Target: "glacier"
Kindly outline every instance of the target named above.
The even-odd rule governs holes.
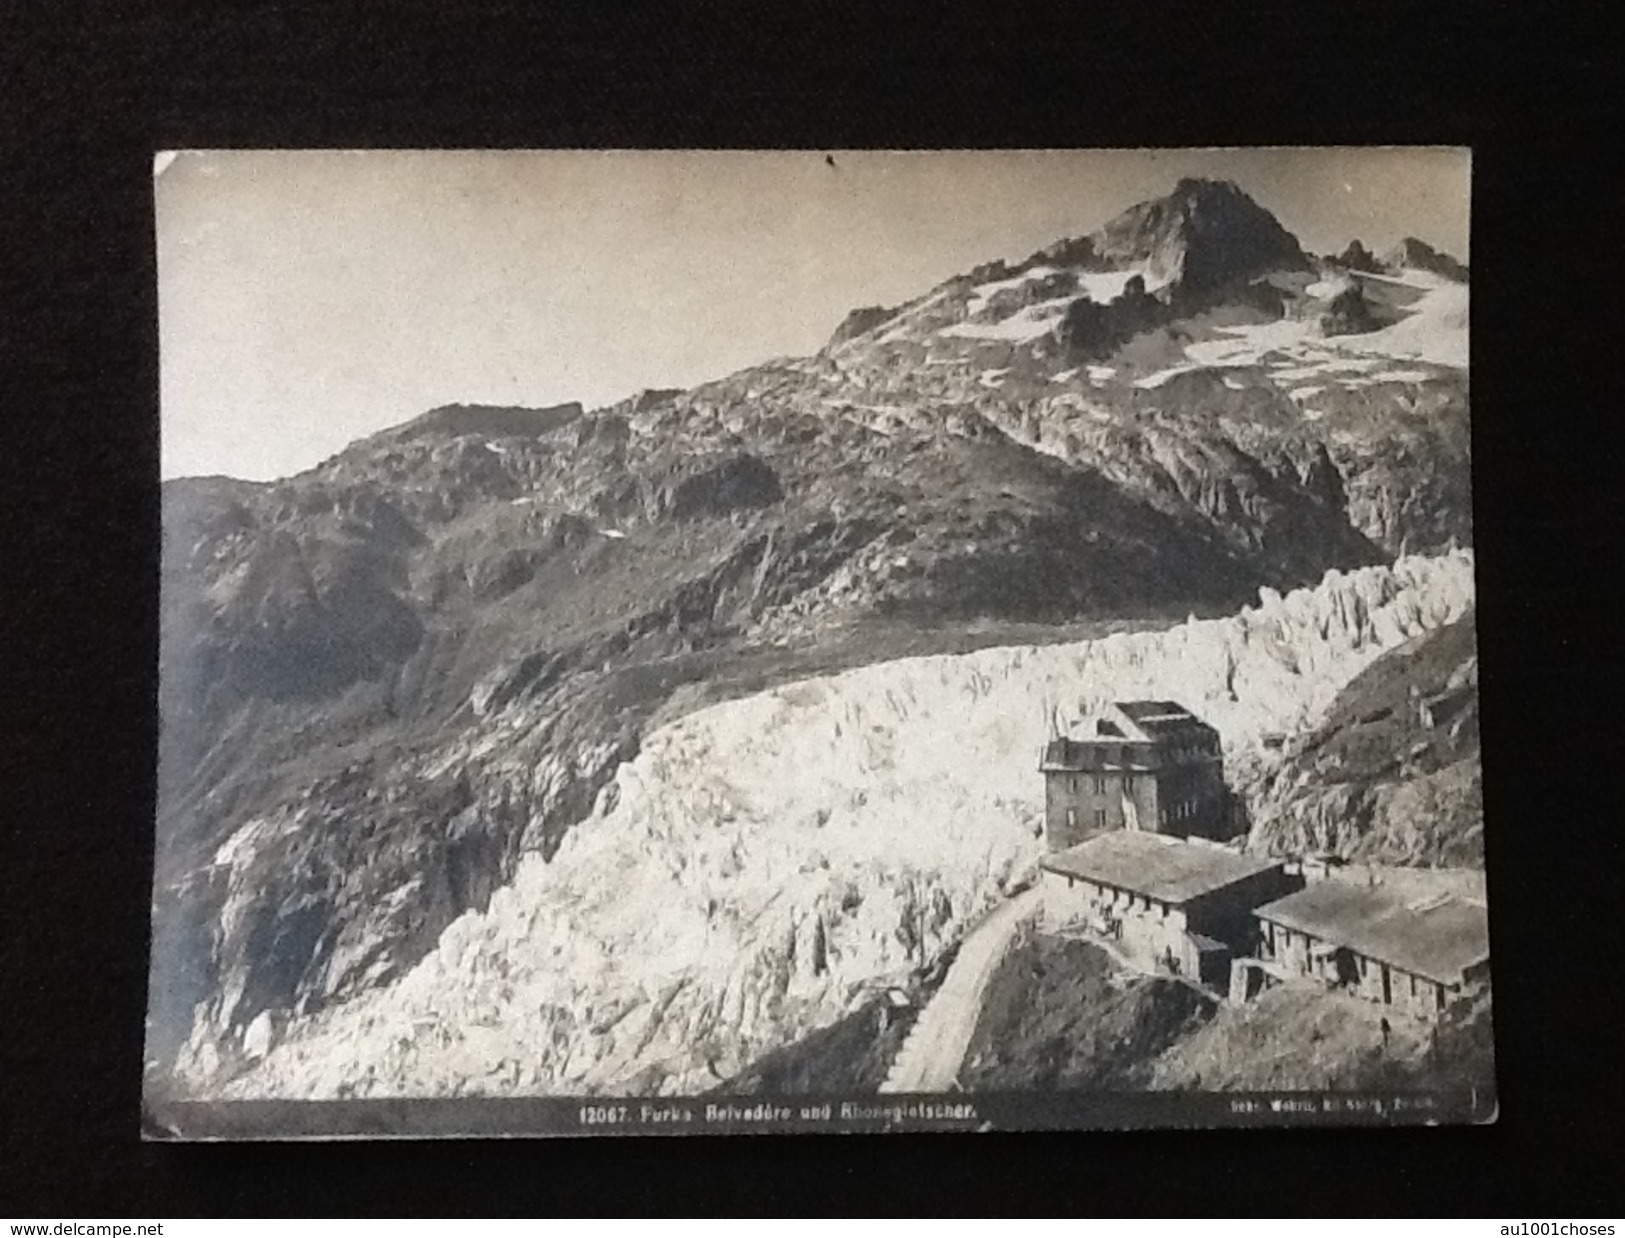
[[[652,731],[549,861],[531,852],[482,913],[470,912],[448,925],[432,952],[400,979],[309,1015],[280,1014],[255,1026],[248,1070],[220,1083],[205,1050],[182,1055],[194,1092],[232,1099],[505,1095],[690,1094],[720,1085],[754,1060],[852,1012],[879,987],[902,983],[1032,876],[1041,846],[1042,783],[1035,764],[1051,726],[1112,698],[1176,698],[1220,729],[1229,761],[1255,759],[1265,736],[1311,727],[1343,685],[1380,653],[1464,614],[1474,599],[1472,552],[1461,550],[1348,572],[1329,572],[1318,585],[1282,595],[1265,588],[1256,605],[1226,617],[1066,644],[986,648],[973,653],[882,662],[700,709]]]

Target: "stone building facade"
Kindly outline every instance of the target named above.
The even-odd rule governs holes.
[[[1231,814],[1218,732],[1173,701],[1133,701],[1113,703],[1071,735],[1054,738],[1043,750],[1039,766],[1046,782],[1045,819],[1047,850],[1065,850],[1105,831],[1126,830],[1220,839],[1230,836]]]

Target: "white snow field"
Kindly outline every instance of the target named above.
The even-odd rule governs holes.
[[[1021,286],[1036,279],[1045,278],[1060,273],[1060,268],[1049,266],[1036,266],[1014,276],[1000,280],[984,282],[973,287],[969,293],[966,309],[967,314],[974,314],[980,312],[991,298],[1003,291]]]
[[[1384,361],[1422,361],[1449,368],[1466,369],[1469,363],[1468,338],[1469,286],[1424,273],[1407,271],[1403,277],[1385,280],[1422,290],[1422,295],[1406,309],[1405,317],[1387,327],[1368,333],[1323,337],[1312,320],[1285,318],[1257,325],[1218,328],[1221,337],[1190,343],[1184,354],[1198,366],[1221,367],[1270,365],[1272,354],[1285,359],[1272,363],[1271,378],[1288,381],[1314,376],[1334,376],[1348,370],[1376,371],[1379,378]]]
[[[959,322],[940,329],[940,335],[958,338],[1026,343],[1039,338],[1053,329],[1072,302],[1083,294],[1104,305],[1122,295],[1129,280],[1138,274],[1144,281],[1147,291],[1154,291],[1165,284],[1167,280],[1151,276],[1141,265],[1110,271],[1072,271],[1078,280],[1077,290],[1026,306],[995,323]],[[1006,279],[984,283],[972,288],[966,306],[967,317],[980,313],[997,293],[1061,272],[1059,267],[1039,266]]]
[[[1064,645],[1000,648],[876,664],[709,707],[656,730],[550,862],[531,853],[483,914],[468,913],[447,928],[432,953],[399,981],[255,1039],[265,1056],[223,1090],[228,1097],[412,1096],[695,1092],[715,1085],[757,1057],[853,1011],[873,988],[902,980],[921,960],[910,927],[925,922],[924,956],[934,956],[1032,870],[1039,852],[1042,782],[1035,765],[1053,713],[1068,721],[1086,706],[1112,698],[1176,698],[1219,727],[1231,757],[1256,751],[1261,735],[1311,725],[1343,684],[1381,652],[1462,614],[1474,595],[1472,557],[1467,551],[1341,574],[1283,597],[1265,589],[1258,606],[1230,617]]]
[[[942,328],[938,334],[959,338],[1029,342],[1046,334],[1056,326],[1060,316],[1074,297],[1065,297],[1037,303],[1023,308],[1009,317],[994,323],[962,322]]]

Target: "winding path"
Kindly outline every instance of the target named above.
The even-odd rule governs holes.
[[[1042,889],[1035,886],[997,908],[965,937],[945,979],[915,1023],[879,1089],[881,1093],[945,1092],[957,1086],[957,1077],[974,1032],[987,987],[1023,925],[1034,922],[1042,907]]]

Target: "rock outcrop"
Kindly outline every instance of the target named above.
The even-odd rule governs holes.
[[[1394,248],[1384,255],[1383,262],[1387,269],[1396,271],[1406,269],[1427,271],[1453,281],[1465,283],[1469,278],[1469,269],[1455,258],[1414,237],[1404,237]]]
[[[1109,356],[1131,339],[1170,320],[1173,314],[1164,303],[1147,293],[1143,275],[1132,275],[1127,281],[1121,294],[1107,303],[1099,304],[1087,296],[1080,297],[1070,303],[1054,331],[1067,359],[1076,362],[1099,360]]]
[[[1367,301],[1359,284],[1352,283],[1331,299],[1320,319],[1321,332],[1327,336],[1358,334],[1373,331],[1384,325]]]
[[[1376,257],[1358,238],[1351,240],[1346,248],[1331,261],[1344,269],[1368,273],[1383,273],[1385,269]]]
[[[879,306],[867,306],[852,310],[833,332],[827,347],[833,347],[848,340],[867,333],[896,315],[898,309]]]
[[[1243,775],[1242,785],[1252,819],[1251,844],[1263,850],[1291,854],[1326,854],[1362,864],[1483,867],[1483,812],[1478,720],[1477,653],[1472,612],[1383,655],[1340,692],[1321,727],[1292,739]]]

